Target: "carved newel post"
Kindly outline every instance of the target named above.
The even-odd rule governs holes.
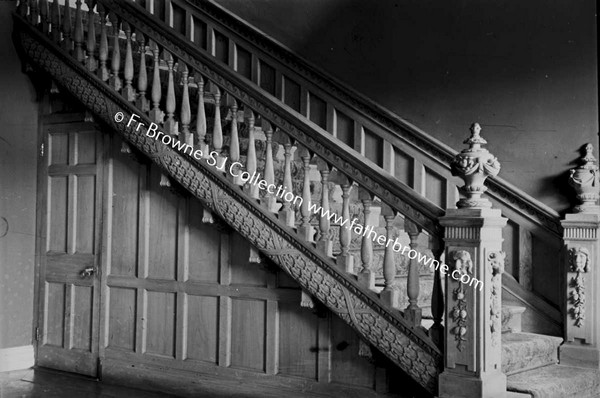
[[[591,144],[587,144],[584,149],[584,154],[578,167],[570,170],[569,184],[575,189],[580,204],[574,207],[573,213],[568,213],[562,222],[565,253],[563,262],[564,288],[564,306],[565,342],[560,348],[560,362],[563,364],[600,369],[600,274],[597,261],[600,255],[599,233],[600,225],[600,208],[597,204],[599,196],[599,173]]]
[[[500,209],[492,209],[490,201],[482,196],[486,189],[484,182],[488,176],[496,176],[501,168],[496,158],[481,146],[487,143],[480,135],[481,127],[476,123],[471,128],[471,137],[464,142],[470,146],[456,156],[451,165],[453,174],[463,179],[466,184],[459,189],[464,196],[457,203],[457,209],[449,209],[440,221],[445,228],[445,260],[447,267],[440,270],[445,277],[445,319],[444,370],[439,379],[439,396],[444,398],[457,397],[483,397],[487,398],[506,397],[506,377],[501,370],[501,274],[504,268],[504,255],[502,251],[502,230],[508,220],[502,217]]]

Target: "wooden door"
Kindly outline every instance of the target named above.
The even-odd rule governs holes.
[[[101,156],[102,136],[92,123],[68,122],[70,115],[53,115],[48,117],[41,131],[43,144],[40,150],[38,189],[38,243],[39,267],[38,292],[39,296],[37,339],[37,365],[96,377],[98,370],[98,346],[99,270],[101,203]]]

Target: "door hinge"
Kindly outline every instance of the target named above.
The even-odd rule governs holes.
[[[40,331],[39,327],[36,327],[35,332],[35,339],[36,341],[40,341]]]
[[[42,157],[43,159],[44,155],[44,143],[41,143],[40,148],[40,157]]]

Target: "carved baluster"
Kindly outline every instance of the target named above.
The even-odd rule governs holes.
[[[280,194],[282,205],[279,214],[279,219],[283,221],[288,226],[295,227],[295,213],[292,202],[286,200],[285,193],[289,192],[293,194],[292,169],[292,163],[293,153],[297,147],[293,147],[290,137],[279,129],[278,128],[273,137],[276,142],[283,143],[284,153],[283,194]]]
[[[134,74],[133,56],[132,45],[132,33],[130,25],[124,21],[123,26],[126,36],[126,49],[124,69],[123,74],[125,81],[125,87],[123,92],[123,96],[130,102],[135,102],[136,97],[135,95],[135,91],[132,85]]]
[[[98,76],[101,80],[105,82],[109,79],[109,75],[107,67],[108,53],[108,43],[106,21],[106,13],[103,5],[98,3],[98,8],[100,19],[100,35],[99,52],[98,56],[100,64],[100,66],[97,71]]]
[[[266,140],[266,148],[265,146],[266,156],[264,174],[264,179],[268,185],[271,184],[275,185],[275,176],[273,156],[273,129],[270,123],[264,120],[263,119],[262,127],[265,134]],[[265,206],[268,211],[272,212],[276,212],[277,203],[275,194],[271,194],[267,192],[265,194]]]
[[[409,304],[404,312],[404,316],[411,324],[416,326],[421,324],[422,311],[418,304],[418,300],[420,288],[419,262],[417,257],[410,259],[407,282],[407,295],[409,299]],[[415,223],[406,219],[405,222],[405,229],[410,238],[410,250],[418,253],[418,240],[421,230]]]
[[[46,0],[40,0],[39,5],[40,23],[41,29],[44,34],[48,34],[50,30],[50,23],[49,16],[48,1]]]
[[[63,38],[63,47],[67,52],[71,53],[73,50],[72,29],[71,10],[67,0],[64,9],[64,13],[62,22],[63,22],[62,26]]]
[[[221,92],[219,88],[214,84],[214,91],[213,95],[215,104],[214,120],[213,131],[213,144],[214,150],[217,154],[221,153],[223,142],[223,137],[220,106],[221,104]]]
[[[87,40],[86,44],[87,54],[86,65],[87,69],[91,72],[95,71],[97,67],[97,63],[95,59],[96,33],[95,35],[95,15],[93,10],[94,6],[94,0],[85,0],[88,7],[88,19]]]
[[[317,158],[317,168],[321,175],[321,204],[322,212],[328,214],[330,210],[329,195],[329,180],[330,168],[326,161],[321,158]],[[319,216],[319,230],[317,242],[317,249],[329,257],[332,257],[332,243],[330,239],[330,219],[327,217]]]
[[[444,327],[442,323],[444,314],[444,294],[442,288],[441,274],[440,267],[434,265],[434,276],[431,301],[431,308],[433,323],[428,332],[433,341],[443,352],[444,342]],[[444,251],[444,244],[442,239],[437,237],[431,236],[431,246],[435,261],[442,265],[441,257]]]
[[[136,105],[141,111],[145,112],[149,112],[149,102],[146,97],[146,93],[148,86],[148,82],[146,62],[146,55],[145,36],[139,32],[136,32],[136,38],[139,42],[140,54],[140,64],[138,76],[138,85],[137,85],[139,94],[136,101]]]
[[[257,173],[257,160],[255,144],[255,121],[254,114],[251,110],[247,110],[248,120],[249,138],[248,145],[247,158],[246,171],[252,176]],[[259,195],[258,192],[258,188],[257,184],[246,184],[245,189],[252,198],[258,199]]]
[[[59,4],[58,0],[54,0],[51,7],[51,26],[52,40],[56,43],[61,43],[61,34],[60,30],[61,22],[61,18]]]
[[[191,121],[191,110],[189,98],[189,74],[188,67],[183,63],[179,63],[182,71],[182,82],[183,84],[182,95],[180,117],[182,127],[182,131],[183,141],[193,147],[193,136],[190,131],[189,125]]]
[[[30,0],[29,3],[30,8],[29,13],[29,17],[30,23],[34,26],[38,26],[39,9],[38,2],[37,0]]]
[[[205,110],[204,95],[204,81],[201,75],[197,73],[196,78],[198,89],[198,101],[196,121],[196,132],[198,145],[202,152],[203,152],[203,156],[207,156],[208,149],[205,140],[207,129],[206,114]]]
[[[382,212],[386,225],[386,245],[384,250],[383,271],[385,286],[380,296],[382,300],[392,307],[396,307],[398,302],[398,291],[395,284],[396,268],[394,258],[393,241],[393,223],[397,214],[395,210],[384,204],[382,206]]]
[[[75,24],[74,37],[74,44],[75,46],[74,55],[78,62],[83,63],[84,59],[83,42],[83,25],[81,5],[81,0],[77,0],[76,3]]]
[[[160,50],[158,46],[154,41],[150,40],[150,48],[153,53],[154,61],[153,77],[151,94],[151,98],[153,106],[150,112],[150,117],[152,121],[158,124],[163,122],[164,113],[160,110],[159,105],[161,98],[160,66],[159,57],[159,52]]]
[[[174,60],[170,52],[165,49],[163,55],[165,61],[167,62],[168,70],[168,74],[167,91],[165,107],[167,119],[164,126],[165,133],[174,136],[178,136],[178,127],[177,123],[174,118],[174,113],[176,109],[176,102],[174,84]]]
[[[370,289],[373,289],[375,285],[374,276],[375,276],[371,269],[373,257],[373,243],[371,234],[374,228],[374,224],[371,220],[375,218],[371,215],[373,196],[367,191],[361,187],[359,187],[359,198],[363,205],[364,218],[361,245],[361,253],[362,269],[358,276],[358,281],[364,286]]]
[[[110,86],[116,91],[120,91],[122,86],[121,81],[119,77],[120,62],[121,60],[120,56],[119,33],[119,21],[117,15],[112,12],[109,17],[112,24],[113,30],[113,47],[111,65],[111,75],[109,81]]]
[[[238,129],[238,108],[236,100],[232,98],[231,111],[232,119],[231,117],[230,136],[230,155],[229,157],[232,164],[235,162],[239,162],[240,158],[240,147]],[[242,185],[240,178],[232,175],[232,174],[228,173],[229,178],[237,185]],[[239,174],[240,173],[239,166],[233,174]]]
[[[313,241],[314,235],[313,229],[310,223],[311,213],[309,208],[311,203],[310,176],[311,167],[310,162],[313,155],[305,148],[300,146],[299,150],[300,158],[302,159],[304,171],[303,185],[301,211],[301,224],[297,231],[303,239],[307,241]]]
[[[21,0],[19,3],[18,7],[17,5],[17,13],[22,17],[26,17],[28,12],[28,8],[27,1],[23,0]]]

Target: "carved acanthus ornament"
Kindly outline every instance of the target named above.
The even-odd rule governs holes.
[[[464,284],[459,282],[459,286],[455,288],[453,292],[456,303],[451,312],[452,319],[455,325],[452,330],[453,333],[457,342],[457,347],[460,352],[464,348],[465,336],[467,332],[467,316],[468,318],[467,304]],[[454,269],[461,275],[470,275],[473,271],[473,263],[471,259],[470,253],[464,250],[463,250],[453,252],[451,257],[454,263]]]
[[[575,320],[575,326],[582,327],[585,319],[585,279],[584,274],[588,272],[590,254],[588,250],[580,247],[569,249],[569,263],[570,267],[569,271],[576,274],[569,281],[571,289],[569,296],[570,304],[572,304],[570,311],[571,314]]]
[[[488,189],[484,186],[484,182],[488,176],[496,176],[500,170],[500,164],[496,158],[486,149],[481,147],[488,142],[480,136],[481,127],[478,123],[474,123],[471,127],[471,137],[463,142],[469,145],[469,148],[465,149],[452,160],[451,165],[452,175],[460,177],[466,184],[458,190],[466,197],[459,200],[456,204],[458,208],[487,208],[491,207],[491,203],[488,199],[480,197]]]
[[[575,190],[577,194],[577,199],[582,203],[574,207],[574,212],[592,213],[596,213],[600,212],[600,207],[596,204],[599,197],[599,169],[596,163],[596,159],[593,154],[593,146],[588,143],[585,147],[585,153],[581,160],[581,166],[570,170],[569,183]]]
[[[487,261],[491,271],[491,297],[490,320],[490,328],[492,335],[492,345],[496,347],[499,343],[502,323],[501,322],[502,305],[501,304],[501,290],[502,288],[501,275],[504,271],[504,266],[506,254],[501,251],[495,251],[488,254]]]

